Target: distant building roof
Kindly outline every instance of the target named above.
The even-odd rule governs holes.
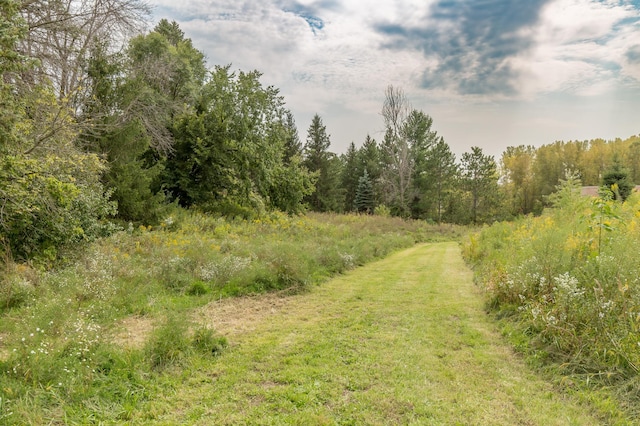
[[[583,186],[581,189],[581,194],[584,196],[589,196],[596,197],[599,195],[598,192],[600,187],[598,186]],[[640,185],[636,185],[634,189],[636,191],[640,191]]]
[[[598,195],[599,186],[583,186],[581,190],[581,195],[586,196],[590,196],[597,197]]]

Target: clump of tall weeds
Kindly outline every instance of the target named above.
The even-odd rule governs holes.
[[[640,373],[640,262],[640,196],[636,193],[624,203],[604,198],[589,199],[581,196],[574,182],[567,181],[553,198],[554,207],[549,209],[540,217],[525,217],[511,223],[499,223],[468,237],[463,246],[464,255],[475,267],[477,280],[485,289],[489,306],[502,317],[508,317],[528,339],[527,348],[540,362],[554,361],[566,373],[593,383],[624,386]]]

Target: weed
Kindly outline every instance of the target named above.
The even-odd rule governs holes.
[[[624,203],[601,199],[592,202],[561,191],[562,197],[557,197],[555,208],[536,218],[523,218],[508,224],[496,224],[469,238],[463,246],[467,259],[475,265],[477,279],[483,286],[493,309],[498,311],[506,309],[516,314],[509,317],[529,338],[530,353],[555,364],[563,374],[571,375],[594,386],[613,386],[617,383],[626,383],[640,372],[640,263],[637,254],[640,249],[640,199],[636,194]],[[637,394],[626,392],[630,406],[638,404]]]
[[[193,332],[192,345],[199,353],[216,356],[219,355],[228,345],[227,339],[223,336],[216,336],[212,329],[204,327],[200,327]]]
[[[146,352],[151,366],[156,369],[165,367],[178,362],[185,356],[189,348],[189,342],[187,336],[187,331],[188,327],[186,321],[174,314],[168,316],[165,322],[155,330],[146,348]]]

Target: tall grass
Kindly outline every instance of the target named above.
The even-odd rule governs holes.
[[[564,373],[599,386],[612,386],[626,395],[621,399],[629,403],[628,408],[637,412],[640,359],[640,203],[640,197],[637,193],[624,203],[599,198],[593,199],[581,197],[574,186],[568,181],[555,198],[555,208],[549,210],[541,217],[526,217],[512,223],[496,224],[468,237],[464,244],[464,254],[475,266],[477,280],[486,291],[489,306],[503,317],[508,317],[521,339],[522,346],[542,365],[558,364]]]
[[[291,217],[276,213],[250,221],[232,221],[177,209],[157,228],[133,227],[70,253],[67,262],[53,270],[43,270],[31,264],[17,264],[7,260],[1,265],[0,290],[0,424],[91,423],[125,421],[139,403],[151,397],[163,372],[169,369],[179,369],[193,357],[214,356],[226,346],[226,341],[212,330],[198,329],[188,321],[190,310],[219,298],[277,290],[300,291],[329,277],[421,241],[459,238],[461,228],[428,225],[423,222],[368,216],[311,215]],[[147,342],[139,348],[119,346],[113,337],[118,320],[132,316],[144,316],[156,325]]]

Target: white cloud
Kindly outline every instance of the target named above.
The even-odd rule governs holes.
[[[505,59],[504,64],[516,71],[516,93],[461,95],[451,87],[437,86],[427,90],[420,86],[426,69],[436,69],[443,58],[433,55],[427,56],[421,46],[411,45],[382,48],[389,38],[374,27],[382,22],[398,22],[405,28],[429,28],[438,24],[443,38],[456,32],[446,31],[447,24],[458,31],[461,27],[452,21],[440,22],[429,16],[430,7],[440,0],[399,0],[395,1],[247,0],[242,1],[202,0],[150,0],[157,7],[155,17],[176,20],[197,48],[205,53],[211,66],[231,64],[233,69],[258,70],[264,73],[262,84],[278,87],[296,116],[302,140],[313,114],[317,112],[322,116],[335,144],[332,149],[342,152],[350,142],[361,143],[368,132],[379,140],[381,127],[380,111],[385,87],[390,84],[403,88],[414,105],[434,117],[434,125],[458,153],[472,145],[505,147],[509,144],[547,142],[571,136],[572,122],[580,121],[579,111],[585,105],[572,105],[568,99],[575,95],[605,102],[615,102],[621,86],[629,89],[629,93],[640,90],[640,63],[629,50],[640,44],[640,11],[618,0],[552,0],[543,10],[537,24],[523,26],[510,36],[531,41],[526,49]],[[609,122],[613,136],[624,137],[640,129],[632,127],[636,120],[618,102],[615,116]],[[598,128],[580,122],[580,135],[594,129],[594,137],[605,136],[601,122]],[[303,13],[315,14],[322,24],[312,28]],[[562,108],[543,103],[562,96]],[[596,117],[596,109],[590,110],[581,117]]]
[[[526,95],[531,96],[558,91],[587,96],[602,94],[620,84],[623,77],[630,77],[640,82],[640,73],[625,57],[626,52],[640,33],[640,28],[637,24],[617,27],[625,19],[640,19],[639,11],[614,1],[604,2],[596,2],[588,0],[558,0],[551,3],[544,9],[534,35],[535,49],[516,59],[519,68],[530,71],[525,74],[527,80],[522,82]]]

